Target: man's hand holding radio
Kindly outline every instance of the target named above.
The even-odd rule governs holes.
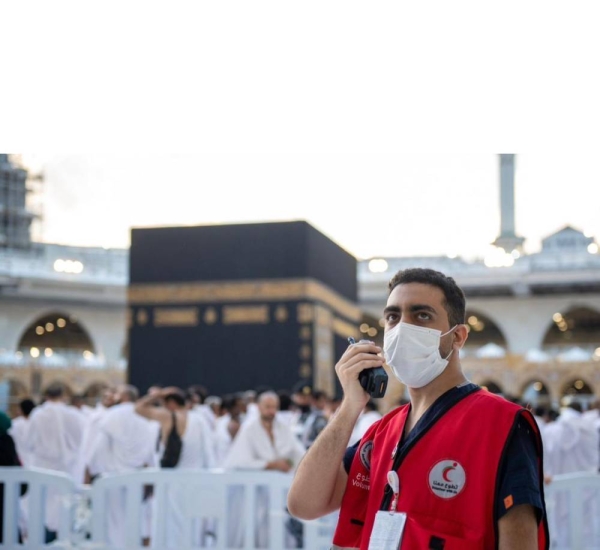
[[[384,359],[379,354],[383,351],[371,341],[361,341],[355,344],[351,344],[336,365],[335,369],[343,389],[344,393],[344,400],[348,405],[352,404],[361,410],[364,408],[370,397],[368,393],[364,391],[359,381],[359,374],[365,369],[377,367],[382,367],[384,363]]]

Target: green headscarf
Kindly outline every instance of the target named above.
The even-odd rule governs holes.
[[[5,413],[1,411],[0,412],[0,435],[5,435],[8,431],[10,428],[12,423],[10,417]]]

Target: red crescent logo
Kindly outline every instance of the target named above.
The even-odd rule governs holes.
[[[452,480],[447,477],[447,475],[450,471],[455,470],[455,467],[454,466],[450,466],[443,469],[442,475],[443,479],[447,482],[451,482]]]
[[[453,460],[445,459],[436,463],[431,469],[428,476],[429,488],[434,495],[442,499],[452,499],[462,492],[466,483],[466,473],[463,467],[459,462]]]

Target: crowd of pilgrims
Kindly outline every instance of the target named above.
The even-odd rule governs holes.
[[[0,436],[2,465],[20,465],[66,472],[78,483],[89,483],[102,474],[127,472],[148,467],[187,469],[206,468],[224,468],[293,471],[305,452],[335,413],[340,402],[320,391],[314,391],[308,382],[300,382],[290,391],[275,391],[265,388],[217,397],[210,395],[203,386],[194,386],[187,389],[151,387],[146,396],[140,397],[136,388],[128,385],[105,389],[95,406],[90,406],[80,397],[69,398],[60,382],[47,387],[42,404],[37,405],[27,398],[20,403],[21,414],[12,419],[0,412]],[[576,402],[558,411],[541,407],[533,410],[541,432],[544,446],[544,474],[548,484],[555,475],[574,472],[598,472],[600,465],[600,418],[598,402],[584,412]],[[369,402],[358,421],[349,444],[356,443],[371,425],[381,417],[374,402]],[[109,514],[110,532],[116,543],[123,536],[124,516],[117,498]],[[48,506],[46,516],[47,529],[51,537],[58,524],[57,507]],[[177,540],[177,533],[172,533],[171,540]]]
[[[28,398],[19,403],[21,414],[10,420],[7,416],[2,444],[3,465],[20,465],[58,471],[68,474],[78,483],[91,483],[96,477],[104,474],[129,472],[143,468],[173,468],[177,469],[222,468],[271,470],[285,472],[292,471],[339,406],[339,402],[322,392],[314,391],[309,383],[301,382],[290,391],[275,391],[265,388],[221,396],[209,395],[203,386],[194,386],[187,389],[153,386],[141,398],[135,386],[125,385],[104,389],[94,407],[78,396],[70,397],[61,383],[52,384],[46,389],[42,403],[38,405]],[[116,546],[124,537],[124,499],[116,496],[109,509],[109,535]],[[372,423],[381,417],[374,403],[369,403],[356,426],[353,440],[358,441]],[[58,526],[58,507],[50,503],[46,508],[45,522],[51,541]],[[169,533],[170,541],[176,541],[182,533]],[[177,498],[173,498],[171,513],[176,514]],[[177,531],[176,520],[169,523]]]
[[[13,418],[8,433],[13,439],[19,464],[66,472],[78,483],[90,483],[97,475],[144,467],[233,468],[253,468],[290,471],[290,460],[295,464],[320,433],[339,405],[339,401],[331,398],[321,391],[314,391],[308,382],[299,384],[290,392],[282,390],[275,392],[266,388],[221,396],[208,395],[204,387],[195,385],[185,391],[175,387],[152,386],[146,395],[140,398],[137,389],[130,385],[104,389],[95,406],[89,406],[81,396],[69,397],[63,386],[59,383],[49,386],[39,406],[29,399],[19,402],[20,414]],[[357,424],[352,440],[357,441],[373,422],[381,417],[374,402],[370,402]],[[244,433],[257,425],[265,432],[264,448],[249,449]],[[180,438],[178,456],[173,460],[171,445],[174,430]],[[273,453],[275,447],[282,446],[281,454]]]

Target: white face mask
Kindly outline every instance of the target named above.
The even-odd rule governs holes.
[[[399,322],[396,326],[384,333],[384,355],[387,363],[392,369],[396,377],[403,383],[409,387],[420,388],[428,384],[440,375],[447,366],[451,351],[446,358],[442,358],[439,351],[440,339],[454,330],[458,325],[443,334],[438,330],[421,327],[411,324]]]

